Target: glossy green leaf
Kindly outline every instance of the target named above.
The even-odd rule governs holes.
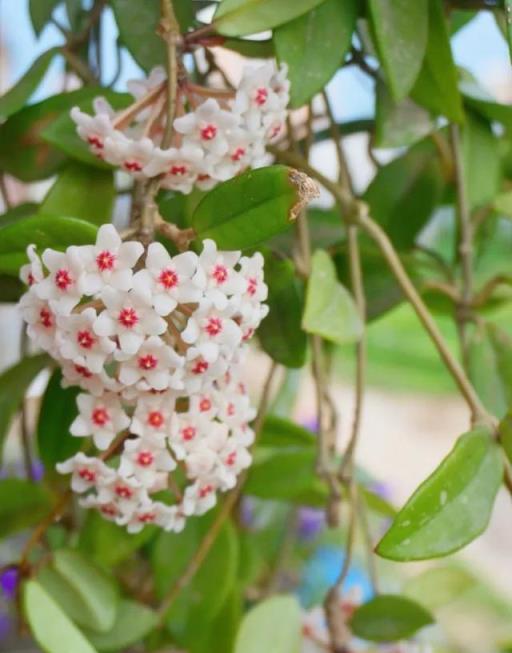
[[[493,208],[499,213],[503,216],[508,218],[512,218],[512,191],[506,191],[497,195],[496,195],[493,201]]]
[[[457,600],[466,592],[472,589],[477,582],[474,576],[464,568],[452,566],[444,566],[431,568],[408,580],[403,591],[407,596],[419,602],[430,610],[437,610]]]
[[[26,249],[29,244],[34,244],[41,251],[48,247],[61,250],[72,244],[76,245],[89,244],[95,241],[97,228],[89,222],[73,218],[44,215],[36,215],[5,226],[0,229],[0,272],[17,276],[20,266],[27,262]]]
[[[32,215],[36,213],[38,209],[38,204],[31,202],[26,202],[13,207],[8,210],[0,216],[0,228],[10,223],[16,222],[21,219]]]
[[[290,105],[295,108],[307,102],[326,85],[341,64],[350,45],[357,15],[357,0],[346,0],[342,3],[337,0],[326,0],[318,6],[292,21],[283,24],[274,31],[274,42],[278,59],[288,65],[288,78],[291,82],[290,95]]]
[[[0,120],[5,119],[21,109],[37,88],[44,77],[49,66],[57,51],[57,48],[52,48],[41,55],[36,59],[22,77],[5,93],[0,98]]]
[[[500,422],[498,430],[500,442],[505,453],[509,461],[512,462],[512,412],[508,412],[505,416]]]
[[[40,212],[44,214],[55,215],[77,218],[98,224],[110,222],[115,198],[114,178],[112,172],[108,170],[101,170],[73,162],[67,165],[60,173],[57,179],[48,192],[41,205]]]
[[[434,130],[436,126],[429,112],[413,102],[409,97],[397,103],[393,100],[386,86],[380,80],[377,84],[376,97],[376,113],[375,146],[381,148],[394,148],[413,144]]]
[[[29,10],[31,22],[37,37],[41,32],[49,21],[54,10],[61,0],[29,0]]]
[[[61,388],[62,372],[57,368],[51,377],[42,400],[37,426],[37,441],[39,457],[49,471],[53,469],[56,463],[64,461],[76,453],[81,447],[83,443],[81,438],[73,437],[69,432],[69,427],[77,414],[76,397],[79,391],[77,387]]]
[[[191,223],[200,239],[212,238],[220,249],[241,249],[253,247],[269,239],[273,236],[289,228],[295,216],[293,212],[299,200],[298,184],[295,172],[284,166],[277,165],[250,171],[223,183],[214,188],[202,199],[192,215]]]
[[[274,43],[272,39],[246,39],[228,38],[223,42],[221,47],[237,52],[243,56],[249,58],[269,58],[274,57]]]
[[[138,0],[111,0],[111,4],[119,31],[120,39],[138,64],[147,72],[154,67],[162,64],[165,60],[165,46],[163,40],[157,35],[156,30],[160,20],[160,5],[159,0],[146,0],[142,3]]]
[[[462,122],[464,118],[461,97],[457,85],[457,72],[453,60],[442,0],[429,0],[429,13],[428,40],[424,63],[411,95],[416,102],[437,114],[442,115],[455,122]]]
[[[503,465],[498,448],[489,432],[483,428],[477,428],[460,437],[452,450],[430,477],[423,482],[402,509],[377,547],[377,553],[383,557],[401,561],[418,560],[444,556],[465,546],[484,531],[489,521],[495,497],[502,481]]]
[[[498,149],[498,142],[488,122],[473,114],[469,114],[463,128],[462,140],[463,163],[468,199],[470,208],[474,209],[491,201],[497,193],[501,184],[501,173]]]
[[[304,366],[307,348],[307,340],[305,332],[301,329],[304,295],[303,283],[297,278],[293,264],[290,260],[279,260],[273,257],[267,257],[265,265],[265,280],[269,289],[267,303],[269,307],[269,313],[258,329],[258,337],[263,350],[275,361],[289,367],[297,368]]]
[[[420,72],[427,45],[428,33],[428,0],[417,0],[412,3],[407,0],[369,0],[369,8],[371,25],[379,53],[393,97],[398,101],[403,99],[407,96]]]
[[[23,479],[9,478],[0,480],[0,538],[6,536],[37,524],[51,509],[51,496],[42,486]]]
[[[475,80],[471,79],[462,79],[459,83],[459,87],[460,91],[463,95],[464,103],[475,112],[488,120],[498,122],[502,124],[508,129],[512,129],[512,108],[510,105],[499,103],[484,89]]]
[[[281,653],[296,653],[300,650],[301,634],[301,610],[297,599],[292,596],[281,595],[269,598],[261,602],[246,614],[241,624],[236,640],[235,653]]]
[[[361,337],[363,326],[356,306],[350,294],[337,279],[335,266],[329,255],[324,250],[317,250],[312,257],[312,268],[307,287],[305,308],[302,323],[304,330],[322,337],[338,344],[344,344],[357,341]]]
[[[222,0],[218,7],[214,17],[215,28],[218,33],[228,36],[242,36],[252,34],[276,27],[290,21],[322,3],[325,0],[296,0],[292,3],[288,0]]]
[[[25,615],[35,640],[44,652],[48,653],[96,653],[96,651],[74,624],[69,619],[58,605],[36,580],[28,580],[23,589],[23,603]]]
[[[116,618],[113,627],[106,633],[97,633],[93,631],[85,630],[84,632],[88,639],[98,651],[121,651],[133,646],[142,640],[157,624],[157,615],[155,611],[140,603],[128,600],[122,600],[119,604]]]
[[[118,602],[118,595],[113,581],[89,560],[79,552],[72,550],[59,549],[54,554],[53,564],[56,572],[70,585],[80,598],[84,607],[83,611],[80,616],[80,624],[101,632],[107,632],[113,627],[117,612]]]
[[[268,415],[265,419],[258,439],[258,447],[295,447],[300,446],[309,448],[313,450],[316,448],[316,436],[309,430],[288,419],[272,415]]]
[[[427,610],[417,603],[405,597],[394,595],[388,595],[382,594],[374,598],[357,608],[349,622],[351,631],[357,636],[365,640],[381,642],[398,640],[408,638],[427,625],[433,623],[433,618]]]
[[[93,98],[103,93],[97,88],[83,88],[78,90],[52,96],[41,102],[27,106],[9,117],[0,127],[0,141],[3,145],[0,149],[0,165],[1,169],[25,182],[29,182],[44,179],[56,173],[65,160],[63,154],[43,140],[42,133],[48,126],[62,114],[67,114],[71,108]]]
[[[194,648],[193,653],[224,653],[233,651],[237,633],[240,622],[243,615],[243,599],[242,594],[239,588],[235,587],[224,602],[221,610],[210,625],[202,634],[201,638],[194,643]]]
[[[87,144],[77,135],[76,125],[69,115],[69,111],[64,111],[48,123],[41,132],[41,137],[44,142],[73,159],[104,170],[109,170],[113,168],[90,152]],[[128,93],[118,93],[105,88],[97,89],[93,94],[88,93],[85,98],[79,98],[72,106],[76,105],[83,111],[90,114],[94,114],[93,105],[93,98],[100,95],[106,99],[115,110],[124,109],[133,99]]]
[[[9,429],[12,419],[18,410],[22,402],[27,389],[36,376],[50,363],[49,357],[45,354],[37,355],[23,358],[20,362],[5,370],[0,376],[0,465],[2,460],[3,445]]]

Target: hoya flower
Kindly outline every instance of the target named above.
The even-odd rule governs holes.
[[[94,374],[101,371],[109,355],[115,350],[116,346],[114,342],[108,338],[99,336],[93,331],[93,326],[97,318],[96,310],[90,307],[79,313],[66,316],[57,316],[57,322],[59,329],[57,333],[57,342],[61,356],[72,361],[77,365],[84,367]]]
[[[169,438],[169,443],[173,452],[178,460],[184,460],[190,452],[196,448],[205,435],[211,428],[215,428],[215,423],[204,416],[188,413],[174,413],[171,420],[171,426]]]
[[[213,392],[206,391],[199,394],[192,395],[189,400],[189,414],[198,416],[201,415],[208,419],[212,419],[216,417],[218,410],[217,402],[215,401],[215,397]]]
[[[187,394],[192,394],[203,391],[209,382],[220,377],[225,372],[228,367],[228,361],[220,355],[213,363],[207,361],[195,347],[190,347],[187,352],[183,378],[184,388]]]
[[[187,141],[195,144],[199,144],[206,150],[218,156],[224,155],[229,150],[228,135],[229,131],[237,127],[238,121],[238,116],[229,111],[222,110],[215,99],[209,98],[194,111],[176,119],[174,123],[174,128],[186,137]]]
[[[214,240],[207,239],[203,241],[203,250],[199,256],[199,266],[206,279],[205,283],[208,293],[208,298],[217,310],[222,310],[226,308],[228,303],[228,296],[237,293],[242,293],[245,289],[246,285],[243,279],[234,268],[240,257],[240,252],[236,251],[228,252],[222,252],[218,251]]]
[[[148,165],[145,172],[151,177],[162,173],[162,187],[182,192],[186,194],[191,191],[196,180],[201,171],[201,164],[204,156],[203,149],[193,143],[186,143],[179,148],[171,148],[164,150],[157,148],[154,153],[152,160]]]
[[[118,504],[110,499],[104,500],[100,499],[98,495],[90,494],[81,499],[79,503],[84,509],[96,509],[101,514],[103,518],[109,521],[118,521],[122,516],[122,511]]]
[[[134,241],[123,243],[117,231],[112,224],[101,225],[98,233],[95,245],[71,249],[78,252],[83,262],[84,271],[81,282],[83,291],[86,295],[96,295],[107,285],[122,291],[130,290],[132,282],[133,268],[143,252],[143,247],[141,243]]]
[[[117,473],[107,482],[98,487],[98,500],[106,504],[115,503],[121,511],[124,515],[133,513],[141,502],[148,500],[147,492],[140,482],[133,478],[126,478]]]
[[[154,486],[159,472],[169,472],[176,468],[176,464],[174,460],[167,450],[165,445],[157,446],[154,440],[150,441],[142,438],[135,438],[137,439],[126,440],[121,458],[121,462],[119,468],[119,473],[123,476],[128,477],[132,476],[141,482],[143,486],[150,488]]]
[[[129,426],[130,420],[124,411],[117,395],[108,392],[98,398],[84,393],[77,396],[77,402],[79,413],[71,425],[70,430],[71,434],[78,437],[91,436],[96,447],[101,450],[107,449],[118,434]]]
[[[119,343],[119,349],[116,353],[117,358],[128,358],[137,352],[147,336],[163,334],[167,328],[166,322],[144,301],[131,291],[127,293],[119,292],[112,288],[106,286],[101,293],[101,298],[106,308],[99,315],[94,325],[94,331],[98,336],[111,337],[117,336]]]
[[[139,349],[136,356],[122,362],[120,367],[119,376],[120,382],[126,385],[136,385],[140,390],[164,390],[168,388],[179,389],[183,387],[181,369],[184,363],[183,358],[179,355],[160,338],[156,336],[150,336]]]
[[[161,66],[157,66],[151,70],[149,76],[145,79],[140,79],[128,80],[126,84],[128,92],[137,100],[141,99],[151,91],[164,83],[167,77],[165,69]],[[138,113],[136,119],[138,122],[142,122],[151,116],[151,108],[147,108]]]
[[[182,509],[185,515],[202,515],[216,505],[216,488],[212,483],[197,481],[192,485],[187,487],[185,490],[184,496],[182,504]]]
[[[221,350],[229,351],[238,347],[242,338],[242,333],[235,321],[225,316],[219,311],[203,305],[189,319],[186,327],[181,336],[185,342],[194,346],[207,363],[212,363],[216,361]]]
[[[197,303],[201,297],[201,291],[194,279],[197,270],[198,258],[194,252],[187,252],[171,257],[161,243],[156,242],[149,245],[146,260],[146,267],[135,274],[133,282],[134,292],[151,303],[159,315],[166,316],[174,310],[178,303]]]
[[[44,276],[43,268],[41,260],[37,254],[35,245],[29,245],[27,248],[27,255],[29,259],[29,263],[21,266],[19,275],[22,282],[29,286],[31,286],[43,280]]]
[[[23,319],[27,324],[27,332],[30,338],[37,346],[46,351],[57,353],[55,342],[55,338],[57,322],[56,316],[48,301],[39,299],[31,290],[21,297],[19,306]]]
[[[82,296],[81,279],[83,271],[83,266],[80,256],[69,247],[66,253],[58,252],[49,248],[43,252],[42,260],[49,272],[48,276],[34,286],[34,291],[39,298],[47,300],[54,311],[66,315],[78,304]]]
[[[72,108],[70,113],[71,117],[77,126],[77,132],[82,139],[88,143],[92,152],[102,159],[104,158],[104,152],[105,140],[113,135],[115,130],[112,124],[112,117],[114,113],[108,103],[102,98],[96,98],[94,102],[95,115],[91,116],[83,112],[77,107]]]
[[[150,176],[147,171],[149,165],[152,161],[155,153],[156,147],[152,140],[146,137],[136,140],[128,138],[120,132],[117,131],[105,139],[104,156],[105,160],[112,164],[120,167],[124,170],[132,174],[135,178],[144,178]]]
[[[247,469],[250,465],[252,461],[252,457],[248,450],[243,446],[234,438],[231,438],[225,442],[223,447],[217,452],[218,462],[216,473],[220,489],[224,491],[233,488],[236,484],[237,478],[241,471]]]
[[[62,387],[68,387],[77,386],[95,396],[99,396],[107,390],[115,391],[118,389],[117,382],[112,378],[103,370],[95,374],[88,367],[69,361],[63,360],[60,362],[62,374]]]
[[[169,392],[165,392],[160,394],[152,394],[148,393],[144,394],[138,393],[138,397],[130,428],[131,432],[147,439],[158,442],[163,441],[170,431],[171,418],[174,412],[175,406],[175,397]]]
[[[113,478],[115,474],[105,463],[98,458],[86,456],[84,453],[80,452],[67,460],[56,465],[57,471],[62,474],[72,474],[71,483],[72,490],[77,493],[83,493]]]

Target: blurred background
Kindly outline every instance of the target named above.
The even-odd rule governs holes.
[[[396,506],[401,506],[419,482],[427,476],[451,448],[457,436],[468,428],[468,413],[410,308],[402,304],[370,324],[368,335],[369,382],[357,459],[374,478],[377,490]],[[445,634],[457,650],[480,653],[493,650],[495,640],[512,639],[512,526],[510,497],[503,492],[496,503],[491,525],[484,535],[444,564],[453,567],[461,584],[461,599],[446,607],[446,618],[440,620]],[[512,103],[512,73],[507,46],[490,12],[482,12],[461,29],[452,40],[456,63],[470,71],[490,94],[502,103]],[[49,24],[37,39],[30,23],[27,0],[0,0],[0,92],[4,92],[23,74],[37,55],[63,40],[57,27]],[[304,508],[293,517],[302,546],[301,553],[307,561],[299,580],[299,592],[305,606],[313,604],[335,577],[343,555],[334,537],[326,535],[322,513]],[[338,120],[346,121],[374,117],[374,82],[353,66],[340,71],[329,85],[328,92]],[[127,80],[144,75],[125,49],[121,54],[120,69],[113,53],[117,36],[115,22],[107,9],[102,34],[103,80],[108,83],[116,76],[115,90],[125,90]],[[347,436],[353,398],[351,390],[353,359],[351,350],[337,352],[335,398],[340,414],[340,445]],[[6,368],[19,358],[21,322],[13,305],[0,305],[0,370]],[[343,140],[357,190],[364,190],[376,170],[368,154],[367,134],[355,134]],[[0,597],[0,651],[17,650],[9,613],[15,579],[3,576]],[[388,590],[401,588],[428,567],[422,564],[396,564],[382,561],[381,568]],[[32,101],[37,101],[60,90],[73,88],[76,80],[64,74],[62,63],[54,61]],[[314,393],[308,379],[300,379],[294,416],[299,422],[312,426],[315,412]],[[41,199],[52,180],[24,186],[9,177],[5,179],[7,194],[13,203]],[[314,165],[333,178],[335,173],[335,152],[329,143],[313,147],[312,158]],[[237,80],[244,62],[238,55],[221,49],[216,55],[230,78]],[[492,267],[498,258],[509,260],[512,249],[512,230],[508,231],[483,263]],[[2,474],[15,475],[23,469],[14,432],[8,441],[7,464]],[[450,238],[442,211],[424,238],[442,243]],[[255,388],[266,372],[256,351],[250,360],[252,382]],[[354,566],[348,582],[367,591],[368,582],[362,567]],[[437,317],[441,328],[455,351],[456,339],[451,320]],[[0,564],[13,558],[19,539],[0,549]],[[502,308],[495,320],[510,332],[512,310]],[[37,379],[29,393],[34,402],[44,387],[44,379]],[[378,150],[374,153],[381,163],[392,159],[398,151]],[[245,507],[249,520],[260,514],[257,505],[248,500]],[[58,22],[67,22],[63,5],[53,14]],[[119,224],[123,221],[123,199],[115,210]],[[411,592],[423,592],[417,580]],[[329,198],[321,196],[319,203],[329,205]],[[291,374],[289,381],[291,388],[298,382]],[[386,524],[380,523],[375,526],[382,532]],[[429,575],[420,576],[424,583]]]

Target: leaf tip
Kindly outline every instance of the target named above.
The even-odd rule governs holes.
[[[289,174],[289,179],[297,194],[297,198],[295,202],[291,207],[289,213],[289,220],[293,222],[312,199],[319,197],[320,193],[318,185],[306,174],[290,167]]]

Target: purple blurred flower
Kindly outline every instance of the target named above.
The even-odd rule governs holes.
[[[14,600],[16,596],[17,589],[19,580],[19,573],[18,568],[12,567],[5,570],[0,576],[0,586],[4,596],[8,600]]]
[[[239,510],[240,520],[243,526],[248,528],[252,526],[254,521],[255,515],[255,510],[254,501],[251,497],[243,496],[241,500]]]
[[[325,511],[308,507],[303,507],[298,510],[297,533],[300,538],[306,540],[312,539],[324,529],[326,521],[325,520]]]
[[[12,618],[8,615],[0,612],[0,643],[5,640],[10,633],[13,627],[13,622]]]

